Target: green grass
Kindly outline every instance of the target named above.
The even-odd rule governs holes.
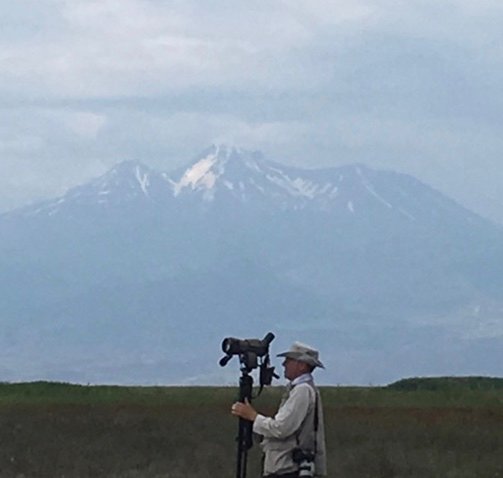
[[[106,386],[93,386],[41,381],[37,382],[10,384],[6,383],[0,383],[0,404],[22,403],[27,404],[83,404],[87,405],[106,404],[142,404],[149,406],[168,404],[176,405],[181,404],[191,404],[195,405],[205,402],[216,404],[235,395],[235,390],[230,387],[162,387],[158,386],[146,387]]]
[[[89,386],[39,382],[22,384],[0,384],[0,476],[21,478],[66,477],[184,478],[233,477],[235,473],[235,439],[238,421],[228,413],[237,393],[236,387],[131,387]],[[472,387],[469,380],[461,386],[442,380],[433,389],[417,387],[328,387],[322,388],[329,458],[329,477],[340,478],[503,478],[503,390],[496,387]],[[270,387],[254,403],[259,410],[273,414],[282,391],[281,387]],[[249,453],[248,477],[260,477],[260,449],[256,445]]]

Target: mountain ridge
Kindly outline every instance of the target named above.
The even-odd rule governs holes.
[[[366,203],[370,199],[383,208],[394,209],[410,220],[415,220],[414,214],[394,202],[402,199],[403,188],[389,188],[388,197],[382,193],[392,181],[408,182],[407,187],[423,194],[428,193],[433,199],[447,203],[467,215],[468,220],[490,222],[461,206],[441,193],[409,175],[388,171],[373,169],[360,163],[349,164],[332,168],[308,169],[286,166],[277,162],[266,160],[260,152],[250,151],[213,144],[188,165],[171,173],[150,168],[138,160],[128,160],[118,163],[103,175],[67,191],[64,195],[3,213],[0,217],[12,217],[20,214],[31,215],[45,212],[49,215],[57,214],[58,206],[68,202],[85,203],[94,201],[98,204],[114,203],[115,196],[116,205],[140,198],[149,201],[168,203],[172,200],[196,194],[204,201],[212,202],[219,193],[226,200],[243,201],[247,199],[263,200],[266,189],[273,201],[267,201],[266,207],[277,206],[289,209],[302,209],[311,205],[316,208],[328,210],[336,205],[354,215],[358,207],[351,193],[359,189],[360,199],[365,195],[369,197],[359,202]],[[237,165],[231,172],[226,171],[227,164]],[[236,177],[236,171],[245,176]]]

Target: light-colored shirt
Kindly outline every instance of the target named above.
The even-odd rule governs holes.
[[[292,381],[287,387],[286,393],[281,403],[278,411],[274,417],[268,417],[258,414],[252,427],[254,432],[264,437],[261,445],[265,455],[264,460],[264,475],[293,472],[298,469],[298,465],[294,463],[292,456],[293,449],[298,446],[305,450],[314,450],[315,436],[314,426],[315,418],[315,404],[318,403],[318,430],[316,434],[316,449],[315,472],[316,476],[324,476],[326,473],[325,444],[322,409],[319,393],[315,387],[311,374],[305,374]]]

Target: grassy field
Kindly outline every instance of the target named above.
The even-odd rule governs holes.
[[[201,478],[214,477],[233,478],[235,474],[235,441],[237,422],[228,412],[237,392],[236,388],[121,387],[83,386],[40,382],[27,384],[0,384],[0,477],[36,478],[49,477]],[[439,379],[401,382],[385,388],[339,387],[322,388],[325,412],[330,478],[503,478],[503,381],[488,381]],[[254,402],[261,411],[272,414],[282,392],[281,387],[270,387]],[[249,453],[248,477],[259,477],[260,451],[256,445]]]

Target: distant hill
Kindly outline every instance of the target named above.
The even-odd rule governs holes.
[[[503,390],[503,378],[491,377],[486,377],[469,376],[465,377],[428,377],[408,378],[397,381],[387,386],[389,389],[408,391],[432,391],[454,389],[485,390]]]

